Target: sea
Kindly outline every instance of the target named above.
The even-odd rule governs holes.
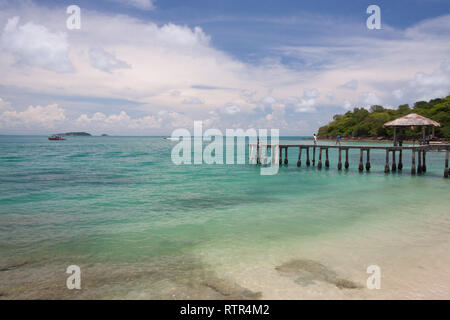
[[[298,152],[290,148],[288,156],[289,164],[281,166],[276,175],[261,175],[261,166],[247,164],[173,164],[171,151],[179,142],[156,137],[67,137],[67,141],[50,141],[44,136],[0,136],[0,299],[450,299],[450,179],[443,179],[445,153],[435,152],[427,153],[427,174],[411,176],[411,151],[404,151],[402,171],[384,173],[385,151],[371,150],[371,171],[358,172],[359,150],[350,150],[350,167],[341,171],[337,170],[337,151],[330,148],[330,168],[307,167],[304,152],[301,167],[297,167]],[[67,285],[71,276],[69,265],[79,267],[80,290]],[[281,137],[281,144],[313,144],[304,137]],[[346,142],[342,145],[390,145],[386,142]],[[319,141],[319,144],[334,144],[334,141]]]

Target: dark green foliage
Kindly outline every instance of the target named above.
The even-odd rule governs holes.
[[[384,107],[379,105],[374,105],[370,107],[370,112],[374,113],[375,112],[381,112],[385,111]]]
[[[338,135],[350,137],[393,137],[393,128],[383,128],[384,123],[391,121],[411,113],[416,113],[441,123],[441,127],[434,130],[437,137],[450,138],[450,95],[445,98],[439,98],[431,100],[428,102],[422,101],[416,102],[411,109],[407,104],[401,105],[396,109],[387,109],[378,105],[372,106],[369,111],[363,108],[357,108],[344,114],[334,116],[332,121],[327,125],[320,128],[318,134],[320,136],[336,137]],[[402,128],[398,133],[405,138],[421,137],[421,129],[416,127],[413,131],[409,128]]]

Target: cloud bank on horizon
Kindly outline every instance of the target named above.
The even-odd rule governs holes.
[[[244,8],[235,14],[196,7],[191,9],[201,13],[197,16],[175,1],[170,4],[148,0],[104,0],[93,7],[81,1],[81,30],[68,30],[66,26],[66,6],[57,6],[44,2],[24,1],[13,2],[0,1],[0,97],[0,134],[45,134],[58,131],[88,131],[96,134],[105,133],[123,135],[166,135],[179,127],[191,128],[194,120],[203,120],[205,127],[226,128],[279,128],[282,135],[310,135],[330,120],[332,115],[357,107],[367,107],[378,104],[393,108],[401,104],[445,96],[450,93],[450,8],[438,1],[431,4],[440,8],[438,16],[433,11],[412,23],[384,19],[382,6],[382,30],[367,30],[365,21],[369,15],[355,5],[354,16],[345,16],[339,12],[319,12],[312,7],[282,10],[282,5],[265,13]],[[424,10],[417,4],[409,10],[417,16]]]

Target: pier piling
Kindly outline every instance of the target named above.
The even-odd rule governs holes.
[[[260,165],[261,150],[260,146],[258,145],[260,144],[257,144],[256,159],[257,166],[259,163]]]
[[[279,147],[279,165],[282,165],[282,152],[283,148],[281,147]]]
[[[342,170],[341,154],[342,149],[339,147],[338,152],[338,169],[339,171]]]
[[[392,172],[395,172],[397,170],[396,159],[396,151],[394,150],[392,150]]]
[[[367,153],[366,166],[366,171],[369,171],[371,167],[370,160],[370,149],[367,149]]]
[[[302,149],[303,148],[299,147],[299,155],[297,163],[297,167],[301,167],[301,159]]]
[[[425,173],[427,169],[426,166],[426,152],[424,149],[422,152],[423,157],[422,160],[422,172]]]
[[[361,173],[364,169],[363,162],[363,149],[360,149],[360,159],[359,166],[359,170]]]
[[[348,158],[349,153],[349,149],[347,148],[346,150],[345,148],[346,154],[345,169],[348,169],[349,167],[349,156]]]
[[[319,156],[318,165],[318,169],[321,169],[322,167],[322,148],[319,148]]]
[[[310,166],[309,150],[309,148],[310,147],[306,148],[306,153],[307,157],[306,164],[308,166]]]
[[[316,152],[316,148],[314,145],[313,150],[313,160],[312,161],[314,167],[315,165]]]
[[[421,156],[421,152],[422,151],[418,150],[418,160],[417,173],[420,174],[422,173],[422,165]]]
[[[449,151],[447,148],[446,153],[445,164],[444,177],[447,178],[449,177]]]
[[[269,149],[271,150],[271,158],[274,162],[278,157],[279,165],[283,164],[288,165],[288,148],[298,148],[298,157],[297,166],[302,167],[302,155],[303,149],[306,149],[306,166],[310,166],[310,148],[312,148],[313,155],[312,158],[313,165],[316,165],[316,149],[318,148],[319,153],[317,165],[318,169],[322,169],[323,165],[322,158],[322,153],[325,152],[325,167],[329,169],[330,161],[329,149],[337,149],[338,153],[337,169],[341,172],[343,165],[342,152],[345,151],[345,169],[349,168],[349,149],[359,149],[360,153],[359,165],[358,168],[360,172],[367,171],[371,170],[370,154],[372,149],[379,150],[384,150],[386,153],[384,172],[388,173],[403,169],[403,150],[411,150],[411,175],[426,173],[427,170],[426,159],[427,152],[445,152],[445,162],[444,177],[448,178],[449,174],[448,162],[449,158],[450,144],[429,145],[393,147],[381,146],[348,146],[322,145],[318,146],[306,145],[265,145],[249,144],[249,164],[268,165]],[[364,164],[364,152],[367,152],[366,160]],[[392,164],[390,164],[390,152],[392,152]],[[283,162],[283,148],[285,157]],[[398,163],[396,156],[398,151]],[[416,167],[416,156],[418,162]]]
[[[389,163],[389,149],[386,149],[386,162],[384,171],[385,173],[389,173],[390,172]]]

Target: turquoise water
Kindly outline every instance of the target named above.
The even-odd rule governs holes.
[[[178,143],[154,137],[70,137],[65,141],[48,141],[46,137],[0,136],[0,298],[248,298],[371,297],[362,289],[337,288],[313,272],[306,270],[311,280],[305,284],[277,271],[277,266],[290,261],[314,261],[364,287],[366,266],[374,262],[387,266],[385,272],[390,287],[383,292],[385,297],[449,297],[448,286],[437,288],[435,283],[448,282],[449,204],[449,179],[443,179],[444,153],[427,153],[427,175],[410,176],[410,153],[404,154],[404,173],[383,174],[385,152],[371,151],[371,172],[358,173],[359,151],[350,152],[350,170],[338,172],[336,151],[330,150],[330,168],[319,171],[313,167],[296,167],[297,153],[289,151],[289,166],[282,166],[278,175],[261,177],[259,167],[247,165],[173,165],[170,155],[172,147]],[[82,291],[72,291],[65,288],[65,268],[73,263],[82,269]],[[426,278],[430,283],[416,290],[398,282],[397,274]],[[409,266],[410,274],[397,269],[403,262]],[[282,143],[300,143],[296,139],[285,138]]]

